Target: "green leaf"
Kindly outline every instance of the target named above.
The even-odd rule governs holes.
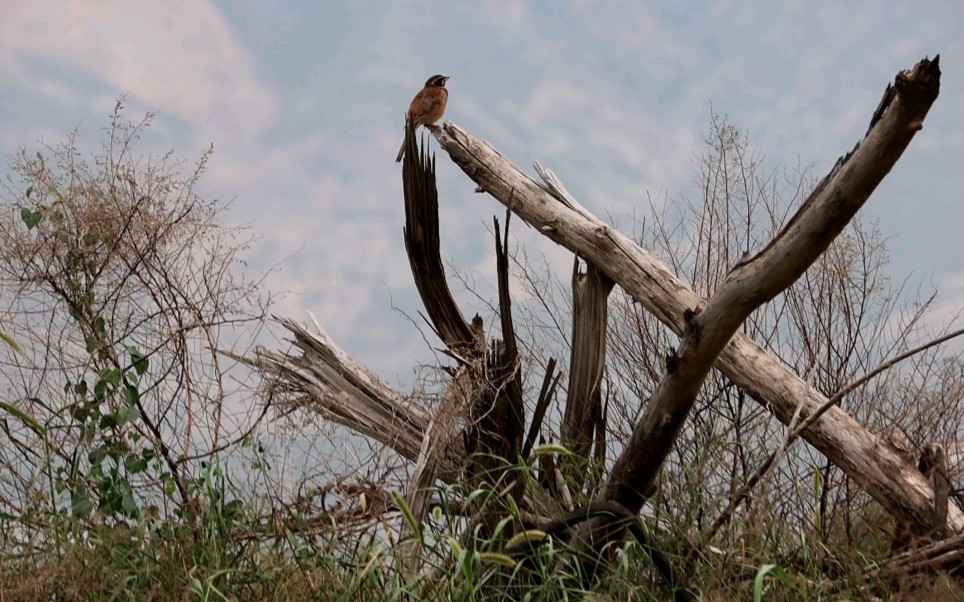
[[[124,395],[125,399],[130,407],[129,409],[136,407],[139,401],[139,392],[135,386],[131,385],[127,385],[124,390]]]
[[[176,485],[170,473],[164,473],[161,477],[165,494],[172,499],[177,489]]]
[[[460,555],[461,567],[467,581],[471,583],[474,579],[474,569],[475,553],[469,550],[461,550]]]
[[[70,412],[75,421],[82,424],[86,421],[89,415],[89,410],[81,404],[75,404],[70,407]]]
[[[143,375],[148,369],[149,365],[149,361],[143,354],[139,352],[137,348],[132,346],[128,346],[127,349],[130,355],[132,364],[138,376]]]
[[[98,508],[106,514],[111,515],[117,514],[121,509],[120,493],[115,486],[114,481],[111,477],[105,477],[97,482],[96,485],[99,495],[98,504]]]
[[[133,518],[137,516],[139,512],[136,502],[134,498],[132,488],[127,480],[122,480],[119,484],[118,488],[121,490],[122,498],[122,507],[126,515]]]
[[[71,497],[71,511],[74,516],[85,518],[89,515],[93,507],[90,497],[89,491],[85,485],[82,484],[73,490]]]
[[[88,459],[91,464],[97,465],[101,464],[108,454],[108,445],[102,445],[92,450],[88,455]]]
[[[123,406],[118,408],[115,414],[115,419],[118,426],[131,422],[133,422],[139,419],[140,415],[137,409],[131,407]]]
[[[26,191],[25,195],[27,199],[30,199],[31,195],[33,194],[35,190],[33,186],[31,184],[26,190]]]
[[[21,349],[17,344],[12,337],[1,331],[0,332],[0,341],[2,341],[13,350],[18,353],[22,353]]]
[[[30,231],[37,226],[41,220],[43,215],[42,211],[39,209],[35,211],[25,207],[21,209],[21,218]]]
[[[119,426],[117,420],[118,420],[116,411],[104,414],[100,414],[96,427],[98,431],[112,430]]]
[[[781,581],[785,583],[788,579],[787,574],[778,566],[774,564],[766,564],[761,566],[757,572],[754,582],[753,595],[754,602],[762,602],[765,580],[766,576],[771,573]]]
[[[132,474],[136,474],[145,471],[148,466],[148,462],[143,458],[131,455],[126,457],[125,456],[124,465],[127,471]]]
[[[74,385],[73,389],[75,394],[82,397],[86,395],[88,391],[88,386],[86,380],[81,380]]]
[[[116,368],[113,368],[104,370],[101,374],[101,378],[107,383],[113,386],[114,388],[119,387],[123,376],[121,370]]]

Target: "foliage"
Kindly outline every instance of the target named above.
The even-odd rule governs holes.
[[[170,156],[140,158],[132,149],[152,118],[127,124],[119,102],[109,124],[104,149],[88,159],[77,150],[74,135],[65,143],[31,155],[24,149],[12,161],[13,174],[3,186],[7,196],[0,208],[0,274],[7,353],[2,355],[4,389],[22,392],[19,398],[3,400],[0,436],[0,506],[7,521],[0,538],[14,556],[41,552],[58,556],[82,541],[93,541],[113,529],[134,530],[174,517],[189,525],[196,519],[199,494],[213,503],[207,486],[212,459],[220,465],[228,459],[216,454],[246,440],[263,413],[253,399],[245,402],[224,385],[231,369],[215,349],[223,336],[243,328],[256,337],[268,299],[258,291],[259,284],[235,273],[249,239],[219,223],[219,205],[203,200],[193,192],[209,157],[207,152],[185,177]],[[248,405],[248,424],[232,425],[224,420],[225,412]]]

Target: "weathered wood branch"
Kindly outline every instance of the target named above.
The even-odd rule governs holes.
[[[440,337],[460,363],[423,438],[414,474],[407,491],[409,506],[416,521],[423,520],[427,508],[426,501],[436,477],[438,460],[454,440],[461,439],[468,461],[465,475],[474,486],[498,481],[506,466],[516,461],[521,450],[524,427],[524,410],[517,344],[512,321],[509,285],[508,257],[496,219],[495,226],[500,318],[503,340],[494,342],[487,354],[481,316],[476,315],[471,325],[464,320],[448,288],[441,259],[437,193],[434,162],[425,149],[416,148],[413,123],[406,123],[406,152],[402,171],[406,218],[405,243],[414,279],[426,310]],[[414,570],[422,560],[409,530],[411,525],[404,523],[400,537],[408,540],[409,551],[404,555],[410,569]],[[491,532],[498,519],[482,516],[486,531]]]
[[[476,315],[471,325],[465,320],[449,290],[441,257],[437,191],[434,159],[429,156],[426,143],[422,149],[417,148],[413,122],[406,120],[406,151],[402,172],[406,222],[404,230],[405,246],[416,287],[435,330],[459,364],[422,438],[418,459],[406,492],[407,501],[415,521],[422,522],[427,510],[426,502],[435,482],[442,452],[456,440],[461,440],[468,456],[490,459],[489,448],[498,440],[489,434],[491,425],[481,423],[494,420],[491,410],[500,398],[487,381],[485,342],[481,316]],[[403,557],[409,570],[416,571],[423,559],[418,550],[420,543],[411,531],[415,526],[407,521],[402,524],[400,536],[406,548]],[[469,466],[470,476],[484,475],[488,466],[479,466],[474,459]]]
[[[959,570],[964,560],[964,535],[957,535],[946,539],[938,540],[918,548],[902,552],[893,556],[886,564],[874,563],[863,568],[864,580],[869,582],[883,574],[893,577],[898,577],[925,569]]]
[[[667,370],[628,443],[614,465],[604,496],[632,508],[640,508],[662,465],[678,435],[716,358],[751,312],[791,285],[821,255],[855,215],[897,161],[918,130],[938,94],[940,73],[936,60],[922,61],[911,71],[897,75],[897,93],[865,137],[851,152],[839,159],[830,172],[817,186],[787,225],[763,251],[733,269],[704,307],[691,307],[678,352],[667,363]]]
[[[799,406],[803,418],[820,409],[827,399],[741,333],[732,334],[748,312],[786,287],[831,241],[887,173],[918,130],[938,92],[939,70],[936,57],[898,75],[889,100],[876,113],[869,134],[851,153],[841,159],[797,215],[763,253],[736,269],[711,307],[665,267],[659,259],[567,198],[550,191],[551,174],[543,170],[546,186],[536,183],[483,141],[448,122],[434,134],[455,163],[480,187],[545,235],[593,264],[685,340],[679,356],[686,359],[671,371],[677,375],[657,396],[667,401],[653,405],[649,417],[641,422],[626,459],[620,459],[608,496],[636,498],[623,505],[638,509],[642,491],[662,459],[654,456],[632,456],[649,433],[662,431],[671,442],[688,410],[689,399],[708,368],[703,362],[716,358],[716,367],[787,425]],[[840,408],[834,407],[804,432],[803,437],[845,471],[892,514],[926,531],[933,524],[933,489],[916,468]],[[964,530],[964,512],[953,506],[948,513],[948,526],[955,531]],[[709,322],[710,316],[724,320],[725,328]],[[778,272],[771,279],[765,275],[770,269]],[[797,253],[812,244],[814,249]]]
[[[704,545],[708,544],[723,525],[729,522],[738,506],[749,498],[749,494],[771,469],[784,451],[812,424],[821,418],[825,412],[839,403],[842,399],[880,374],[906,359],[964,334],[964,329],[959,329],[901,353],[885,361],[839,390],[819,408],[808,416],[787,433],[782,444],[763,461],[739,490],[732,495],[727,505],[714,522],[702,535],[701,539]],[[911,446],[899,429],[893,429],[887,438],[889,446],[897,450],[908,462],[914,457],[910,452]],[[936,503],[940,505],[942,497],[940,487],[935,487]],[[946,526],[946,511],[942,525]],[[927,476],[927,472],[922,470],[923,475]]]
[[[608,316],[608,297],[615,283],[607,276],[591,264],[587,264],[584,272],[580,270],[579,259],[575,256],[571,281],[573,308],[569,387],[561,431],[563,444],[567,446],[576,460],[569,467],[570,479],[574,484],[581,485],[588,475],[586,471],[589,458],[593,455],[593,440],[602,421],[601,383],[606,363],[605,357]]]
[[[918,469],[933,482],[935,491],[935,504],[933,512],[933,527],[930,536],[938,540],[947,538],[946,522],[949,503],[950,481],[948,477],[947,464],[944,450],[941,446],[928,444],[925,447],[918,464]]]
[[[446,388],[441,401],[423,435],[418,459],[406,492],[407,503],[414,518],[419,522],[424,520],[428,507],[427,501],[433,490],[445,449],[457,441],[465,441],[461,436],[463,422],[471,413],[471,408],[486,396],[484,391],[479,385],[480,366],[465,365],[460,367],[452,381]],[[423,560],[419,548],[422,542],[413,536],[413,525],[404,520],[401,525],[399,537],[404,543],[403,559],[409,570],[417,570]]]
[[[525,426],[525,412],[522,381],[517,341],[512,317],[511,304],[508,244],[509,224],[511,214],[507,212],[504,231],[500,233],[499,220],[493,217],[498,285],[500,322],[502,331],[502,343],[499,354],[492,358],[493,367],[488,374],[489,382],[498,386],[492,408],[486,412],[480,422],[480,427],[491,433],[488,453],[512,463],[518,459],[522,449]]]
[[[430,412],[408,401],[372,372],[351,358],[315,323],[317,332],[312,333],[292,319],[273,318],[294,336],[293,343],[300,353],[287,353],[258,348],[252,356],[240,356],[223,351],[227,355],[257,369],[263,375],[268,396],[276,406],[284,410],[302,409],[382,443],[412,462],[417,462],[424,435],[428,429],[432,416]],[[464,453],[462,441],[457,439],[437,457],[438,477],[450,483],[459,473]]]
[[[403,183],[406,223],[404,229],[405,246],[416,287],[436,332],[449,349],[459,356],[479,344],[471,326],[461,313],[449,290],[441,257],[438,212],[438,193],[436,184],[434,159],[430,159],[427,153],[427,143],[421,150],[417,146],[412,122],[407,122],[406,127],[406,154],[403,164]]]

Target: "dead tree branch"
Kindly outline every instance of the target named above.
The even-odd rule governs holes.
[[[819,409],[827,399],[736,330],[749,312],[787,287],[826,248],[897,161],[921,125],[940,88],[938,58],[922,61],[912,70],[898,74],[890,100],[874,114],[876,120],[865,139],[837,163],[782,233],[759,255],[737,267],[709,303],[698,297],[654,256],[577,205],[564,200],[529,178],[483,141],[449,123],[434,132],[443,147],[472,180],[541,233],[594,264],[669,327],[684,337],[680,350],[612,475],[606,496],[636,510],[684,420],[698,388],[714,360],[717,368],[787,425],[799,406],[804,418]],[[804,433],[804,438],[844,470],[891,513],[925,529],[933,524],[933,489],[917,470],[840,408],[833,407]],[[964,530],[964,513],[954,506],[948,513],[949,529]]]
[[[430,319],[442,341],[457,355],[465,354],[468,348],[477,347],[478,342],[470,324],[463,317],[448,288],[440,252],[440,240],[438,216],[438,192],[436,186],[434,159],[429,158],[426,144],[421,149],[416,145],[412,122],[406,124],[406,157],[403,163],[403,179],[406,221],[404,229],[405,246],[416,286]]]
[[[501,234],[498,219],[493,217],[499,301],[499,310],[502,335],[502,342],[488,375],[489,381],[498,387],[492,409],[485,414],[480,424],[480,429],[491,434],[486,452],[511,463],[519,458],[523,443],[525,413],[518,347],[511,310],[511,299],[509,283],[509,262],[508,247],[509,221],[511,214],[507,211],[505,227]]]
[[[939,91],[939,68],[936,60],[920,62],[912,71],[899,74],[896,79],[897,95],[864,139],[849,153],[840,159],[826,177],[818,185],[787,225],[763,251],[735,268],[703,307],[691,307],[678,352],[667,363],[666,373],[627,445],[613,467],[604,497],[618,501],[630,508],[639,508],[679,432],[714,361],[750,313],[792,284],[826,249],[862,206],[893,166],[918,130]]]
[[[813,413],[789,431],[781,445],[762,462],[740,490],[732,496],[727,506],[711,526],[701,537],[702,545],[707,545],[721,528],[729,522],[739,505],[749,497],[751,491],[769,472],[783,451],[787,450],[792,443],[827,411],[841,402],[843,398],[878,375],[906,359],[964,334],[964,329],[960,329],[906,351],[884,362],[844,387]],[[935,502],[940,503],[942,498],[939,491]],[[946,507],[944,519],[946,524]]]
[[[386,445],[410,461],[417,462],[423,437],[432,417],[428,411],[408,401],[373,373],[350,357],[315,323],[317,333],[312,333],[292,319],[274,317],[276,321],[294,335],[293,343],[301,354],[279,352],[258,348],[253,356],[239,356],[224,352],[228,356],[258,369],[264,377],[270,398],[283,409],[303,409]],[[456,476],[464,454],[461,440],[455,440],[439,461],[439,477],[449,482]]]
[[[459,359],[460,364],[423,439],[415,472],[408,491],[409,504],[416,521],[422,521],[426,510],[425,500],[435,480],[435,472],[440,452],[457,439],[462,439],[468,461],[467,476],[477,484],[494,482],[507,463],[515,462],[521,450],[524,425],[524,411],[517,345],[512,322],[507,253],[497,219],[495,225],[500,321],[503,339],[494,342],[487,354],[481,316],[476,315],[470,325],[464,320],[448,288],[441,259],[437,193],[434,162],[425,149],[416,149],[413,123],[406,124],[406,143],[409,151],[404,158],[402,173],[406,215],[405,244],[416,285],[433,325],[453,356]],[[419,560],[413,548],[410,554],[412,568]],[[508,220],[504,234],[508,238]]]

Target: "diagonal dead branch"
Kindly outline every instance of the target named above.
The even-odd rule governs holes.
[[[831,171],[817,186],[787,225],[764,250],[732,271],[704,307],[692,307],[692,316],[685,328],[676,361],[668,364],[666,372],[626,447],[614,465],[604,496],[621,502],[631,508],[641,508],[646,492],[652,485],[680,430],[715,359],[751,312],[792,284],[823,252],[846,226],[897,161],[917,131],[938,94],[940,73],[936,59],[921,61],[912,71],[899,74],[896,79],[897,93],[867,136],[849,153],[839,159]]]
[[[781,445],[762,462],[746,482],[731,498],[727,506],[711,526],[701,537],[701,543],[697,548],[701,548],[708,544],[719,530],[729,522],[739,505],[748,498],[751,491],[767,474],[775,464],[780,455],[804,432],[826,412],[840,403],[843,398],[881,373],[901,362],[913,356],[964,334],[964,329],[960,329],[930,341],[902,353],[884,362],[847,385],[835,394],[814,412],[790,430]]]
[[[437,477],[440,459],[444,457],[444,450],[460,439],[459,435],[466,419],[470,415],[472,406],[477,403],[482,392],[473,373],[478,373],[478,367],[461,366],[443,395],[440,405],[424,432],[417,462],[406,496],[412,514],[417,522],[423,521],[428,508],[427,501],[432,492]],[[403,556],[409,569],[415,571],[422,560],[419,551],[419,541],[412,537],[412,526],[406,521],[402,521],[400,539],[406,542],[406,550]]]
[[[499,220],[493,217],[499,302],[499,311],[502,334],[502,345],[498,347],[500,353],[492,359],[493,366],[488,375],[490,382],[501,383],[491,410],[480,424],[483,431],[488,430],[494,435],[488,446],[490,452],[512,463],[519,457],[523,442],[525,413],[522,382],[517,340],[513,321],[509,277],[508,238],[511,213],[507,211],[504,231],[500,233]]]

